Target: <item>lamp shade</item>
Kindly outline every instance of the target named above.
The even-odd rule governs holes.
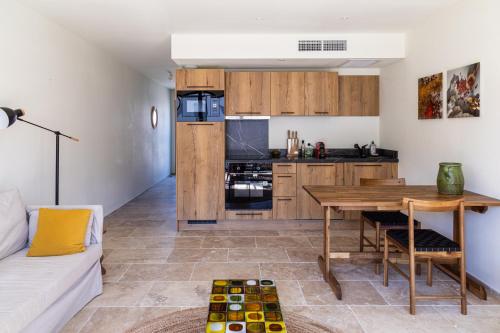
[[[6,107],[0,107],[0,129],[4,129],[7,128],[13,124],[14,124],[18,117],[20,117],[24,115],[23,111],[19,109],[14,110]]]

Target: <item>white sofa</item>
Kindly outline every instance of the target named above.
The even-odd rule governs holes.
[[[72,255],[45,257],[26,257],[27,248],[0,260],[0,333],[48,333],[60,331],[69,320],[91,300],[102,293],[102,280],[100,260],[102,254],[103,206],[43,206],[48,208],[67,209],[93,209],[91,244],[84,252]],[[28,215],[39,208],[39,206],[31,206],[27,208]]]

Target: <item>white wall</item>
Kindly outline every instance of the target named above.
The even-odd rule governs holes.
[[[169,174],[169,96],[167,90],[122,64],[112,57],[84,40],[14,1],[0,0],[0,40],[2,44],[0,55],[0,106],[19,107],[27,111],[26,119],[80,138],[81,142],[77,143],[61,139],[61,203],[103,204],[107,213],[122,205]],[[54,135],[20,122],[0,133],[0,189],[14,186],[19,188],[27,204],[46,204],[54,202],[54,168],[55,142]],[[160,122],[155,132],[151,128],[149,114],[152,105],[157,105]]]
[[[368,144],[373,140],[377,145],[379,141],[379,117],[271,117],[269,124],[269,148],[286,148],[287,130],[294,130],[298,131],[299,140],[305,140],[306,145],[309,142],[314,145],[316,141],[322,141],[326,143],[327,148],[353,148],[354,143],[364,144]]]
[[[498,170],[500,159],[498,148],[500,141],[500,110],[498,106],[498,89],[500,85],[500,47],[499,43],[500,25],[498,18],[500,11],[500,2],[493,0],[460,1],[459,2],[427,19],[424,23],[409,33],[407,37],[407,59],[381,70],[381,101],[380,134],[382,147],[399,150],[400,174],[412,184],[435,184],[439,161],[455,161],[463,163],[466,185],[466,189],[500,198],[500,174]],[[417,120],[417,78],[481,61],[481,117],[476,119]],[[467,270],[497,290],[500,290],[500,209],[494,208],[484,215],[466,213]],[[451,216],[442,216],[429,225],[450,235],[451,227]],[[430,217],[425,217],[425,221],[430,221]]]

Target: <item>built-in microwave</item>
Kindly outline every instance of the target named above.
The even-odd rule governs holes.
[[[212,121],[210,122],[224,121],[224,91],[218,91],[214,92],[208,91],[198,91],[194,92],[179,92],[177,96],[177,121],[185,122]]]

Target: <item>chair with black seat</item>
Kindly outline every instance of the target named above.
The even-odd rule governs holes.
[[[464,229],[464,203],[462,199],[456,200],[444,200],[428,201],[406,198],[402,201],[404,206],[408,211],[408,230],[388,230],[385,232],[384,249],[384,286],[388,287],[388,267],[390,265],[399,273],[409,280],[410,298],[410,313],[415,314],[417,300],[459,299],[461,302],[461,314],[467,314],[466,286],[465,252]],[[460,264],[460,295],[416,295],[416,285],[415,281],[416,269],[416,260],[425,259],[430,267],[432,265],[432,260],[458,260]],[[414,229],[414,215],[416,211],[427,212],[453,212],[458,211],[459,243],[455,242],[433,230],[429,229]],[[400,269],[398,265],[389,259],[389,245],[393,245],[399,250],[409,256],[409,276]],[[432,283],[432,274],[428,273],[428,284]]]
[[[390,229],[407,229],[408,225],[408,216],[398,211],[364,211],[361,213],[360,224],[360,252],[364,251],[365,246],[369,246],[374,248],[376,252],[381,252],[381,239],[383,231]],[[405,178],[379,179],[374,179],[360,178],[360,186],[402,186],[406,185]],[[372,242],[369,238],[365,236],[365,223],[375,228],[375,242]],[[380,264],[376,262],[375,269],[376,274],[380,274]],[[415,221],[416,228],[420,228],[420,222]],[[420,274],[420,266],[418,264],[417,273]]]

